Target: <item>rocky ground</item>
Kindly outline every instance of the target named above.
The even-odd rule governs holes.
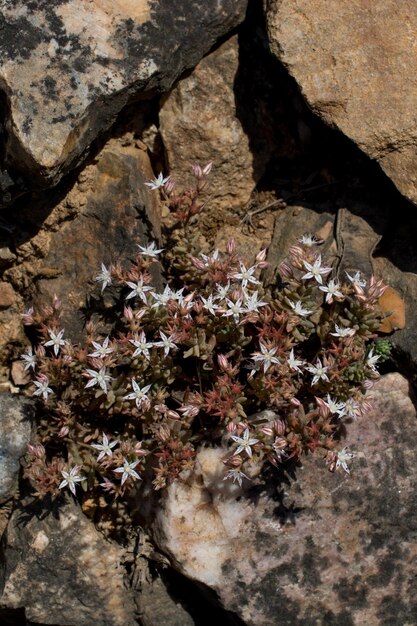
[[[73,626],[203,626],[216,620],[225,626],[344,625],[416,625],[416,429],[417,317],[414,312],[417,290],[416,69],[417,4],[390,0],[329,3],[325,0],[229,0],[196,2],[65,0],[0,2],[0,527],[1,534],[0,619],[3,624]],[[27,379],[19,356],[28,343],[20,313],[57,293],[67,304],[65,331],[75,339],[81,334],[85,309],[99,265],[130,257],[138,241],[159,240],[166,218],[160,199],[143,184],[161,171],[185,184],[193,163],[214,163],[200,234],[203,245],[223,248],[231,236],[249,259],[264,246],[271,264],[263,278],[273,284],[274,270],[295,238],[306,232],[319,232],[341,271],[355,269],[384,278],[390,287],[381,305],[389,314],[383,329],[394,345],[394,360],[371,392],[375,405],[370,416],[347,426],[346,441],[360,450],[352,476],[314,471],[315,459],[307,457],[301,468],[289,468],[278,481],[247,490],[225,489],[214,468],[221,450],[201,450],[196,470],[186,483],[174,483],[159,502],[120,508],[116,525],[96,503],[83,502],[83,509],[70,499],[45,510],[32,501],[22,474],[22,457],[35,427],[33,403],[23,395]]]

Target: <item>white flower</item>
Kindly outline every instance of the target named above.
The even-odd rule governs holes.
[[[95,277],[95,281],[102,282],[102,293],[106,287],[112,283],[111,270],[106,268],[106,267],[102,262],[101,265],[101,272]]]
[[[300,372],[298,373],[302,373],[302,371],[299,367],[305,364],[305,361],[301,360],[295,358],[294,351],[294,349],[292,349],[288,358],[287,359],[287,364],[289,365],[290,369]]]
[[[255,445],[259,440],[255,438],[250,438],[250,432],[248,428],[243,432],[243,438],[235,435],[231,435],[231,437],[237,444],[238,442],[238,447],[234,454],[237,455],[242,451],[245,451],[249,457],[252,457],[252,451],[251,446]]]
[[[85,388],[94,387],[92,386],[99,385],[102,390],[107,394],[107,382],[111,381],[112,377],[106,373],[106,368],[102,367],[98,372],[91,369],[87,369],[86,372],[91,379],[85,386]]]
[[[138,244],[137,244],[140,250],[140,254],[144,256],[148,256],[154,258],[155,258],[165,249],[156,249],[156,245],[155,242],[153,242],[147,246],[144,247]]]
[[[62,339],[64,333],[64,329],[56,333],[48,328],[48,332],[51,339],[48,341],[44,343],[44,347],[53,346],[53,349],[55,356],[58,356],[59,351],[61,346],[64,346],[66,343],[66,341]]]
[[[311,365],[311,366],[306,368],[310,373],[314,374],[311,385],[315,385],[319,380],[330,381],[326,373],[328,369],[328,367],[323,366],[321,360],[317,359],[315,366]]]
[[[338,402],[335,400],[331,398],[330,394],[327,394],[327,395],[325,403],[331,413],[336,414],[340,417],[339,418],[343,417],[346,413],[346,406],[344,402]]]
[[[153,308],[157,308],[162,305],[166,305],[169,301],[177,298],[177,294],[172,291],[168,285],[166,285],[162,294],[156,293],[152,293],[154,301],[152,305]]]
[[[242,479],[245,478],[249,480],[251,480],[247,475],[242,472],[237,468],[234,468],[227,471],[223,479],[224,480],[232,479],[234,483],[238,483],[241,488],[242,485]]]
[[[76,496],[76,483],[86,480],[84,476],[83,478],[79,473],[81,466],[77,465],[72,468],[69,472],[61,471],[61,473],[64,479],[59,486],[59,490],[67,486],[68,486],[72,493]]]
[[[207,310],[214,316],[218,307],[213,301],[213,297],[214,296],[210,295],[207,299],[201,296],[201,300],[203,304],[203,308]]]
[[[302,303],[301,301],[297,301],[296,303],[289,301],[289,304],[296,314],[302,317],[304,317],[309,315],[314,311],[303,308]]]
[[[256,291],[250,295],[246,294],[244,301],[247,313],[248,312],[257,312],[261,306],[265,306],[269,303],[258,300],[258,291]]]
[[[330,304],[332,303],[334,297],[343,298],[343,294],[340,290],[340,284],[336,283],[334,279],[330,279],[327,285],[322,285],[318,288],[323,291],[326,295],[325,301]]]
[[[235,322],[238,323],[240,314],[245,313],[245,309],[242,305],[242,299],[240,298],[235,302],[227,298],[226,297],[226,302],[229,309],[221,316],[226,317],[233,316]]]
[[[303,263],[308,272],[302,276],[303,280],[314,278],[319,284],[323,283],[322,279],[322,275],[326,275],[332,271],[332,268],[321,267],[321,254],[316,259],[313,264],[308,263],[307,261],[303,261]]]
[[[345,403],[345,409],[347,416],[355,420],[361,415],[361,407],[359,403],[352,398],[349,398]]]
[[[131,476],[137,479],[141,480],[141,478],[134,469],[138,464],[139,460],[134,461],[129,463],[129,461],[124,458],[123,461],[123,466],[112,470],[116,473],[122,473],[121,485],[123,485],[126,480]]]
[[[260,342],[260,346],[261,352],[256,352],[252,354],[252,357],[255,362],[263,362],[263,368],[265,374],[269,368],[273,364],[278,364],[280,363],[279,359],[275,355],[277,351],[277,347],[268,348],[264,343]]]
[[[306,233],[299,238],[298,239],[299,242],[308,247],[322,243],[322,240],[319,239],[314,235],[310,233]]]
[[[260,284],[259,281],[253,275],[257,268],[253,266],[248,269],[240,262],[240,272],[234,272],[231,277],[242,281],[242,287],[245,288],[249,282],[253,284]]]
[[[92,342],[93,347],[96,349],[94,353],[89,354],[90,357],[96,357],[103,358],[107,355],[112,353],[113,349],[109,347],[108,348],[109,341],[109,337],[106,337],[102,345],[100,343],[96,342]]]
[[[162,172],[158,175],[158,177],[145,183],[143,183],[151,189],[151,190],[155,190],[160,188],[164,186],[168,181],[170,178],[169,176],[164,178]]]
[[[348,452],[348,448],[347,446],[337,453],[336,468],[337,469],[338,469],[340,465],[347,473],[350,473],[349,467],[347,465],[347,461],[349,461],[356,456],[353,452]]]
[[[134,358],[143,354],[146,359],[150,358],[149,348],[153,347],[153,343],[147,341],[145,333],[142,331],[138,339],[129,340],[131,344],[135,346],[136,348],[131,357]]]
[[[91,444],[93,448],[94,448],[100,451],[98,458],[97,456],[97,461],[99,461],[106,455],[111,457],[113,453],[111,448],[117,445],[118,441],[109,442],[108,438],[103,432],[102,439],[102,444]]]
[[[24,371],[25,369],[25,371],[31,368],[35,371],[36,363],[36,356],[33,352],[32,347],[28,347],[27,353],[22,354],[20,358],[25,361]]]
[[[216,262],[219,258],[219,250],[215,249],[211,256],[206,255],[202,253],[200,255],[204,262],[205,266],[209,266],[212,263]]]
[[[366,286],[366,280],[362,279],[361,280],[361,275],[359,271],[357,271],[352,277],[346,270],[345,274],[346,272],[347,277],[352,284],[356,285],[361,288]]]
[[[43,377],[38,379],[39,380],[34,381],[34,385],[38,388],[34,391],[32,395],[35,396],[41,396],[42,394],[43,399],[46,401],[48,397],[48,394],[52,394],[54,393],[52,389],[47,385],[49,385],[49,381],[47,377]]]
[[[133,290],[126,296],[126,300],[132,298],[139,297],[146,305],[147,301],[146,292],[152,291],[152,287],[147,285],[143,285],[143,276],[137,283],[129,282],[125,283]]]
[[[123,397],[123,399],[134,400],[137,407],[139,408],[142,403],[146,400],[148,400],[147,392],[151,389],[151,385],[146,385],[141,389],[140,387],[134,379],[132,379],[132,384],[133,392]]]
[[[163,347],[165,356],[167,356],[168,355],[170,350],[173,349],[177,349],[177,345],[172,341],[175,337],[174,335],[170,335],[168,338],[161,330],[160,333],[161,341],[153,343],[157,347]]]
[[[230,282],[229,282],[225,285],[217,285],[216,288],[217,294],[215,298],[220,300],[225,299],[230,290]]]
[[[376,364],[380,358],[380,355],[374,355],[373,353],[373,349],[372,347],[367,357],[366,364],[367,366],[375,372],[377,371],[375,367]]]
[[[354,335],[355,334],[355,330],[351,328],[342,327],[335,324],[335,331],[337,331],[329,334],[336,337],[344,338],[342,337],[350,337]]]

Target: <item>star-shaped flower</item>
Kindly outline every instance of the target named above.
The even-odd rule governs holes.
[[[132,384],[133,392],[127,395],[122,399],[134,400],[137,407],[139,408],[142,403],[146,400],[148,400],[147,392],[151,389],[151,385],[146,385],[141,389],[137,382],[132,378]]]
[[[85,477],[81,476],[79,473],[81,466],[75,465],[69,472],[65,471],[61,471],[61,473],[64,478],[60,484],[58,489],[61,489],[68,486],[72,493],[76,496],[76,483],[86,480]]]
[[[269,368],[273,364],[278,364],[280,363],[279,359],[275,355],[277,351],[277,347],[272,347],[268,348],[268,346],[261,342],[259,343],[261,352],[256,352],[252,354],[252,357],[255,362],[259,362],[263,363],[263,369],[265,374]]]
[[[334,281],[334,279],[330,279],[327,285],[319,285],[319,289],[325,293],[326,293],[325,301],[330,304],[333,302],[333,297],[343,298],[343,294],[340,290],[340,284]]]
[[[48,333],[51,339],[44,343],[44,347],[53,346],[54,355],[57,357],[61,346],[64,346],[66,343],[66,341],[62,339],[65,330],[58,331],[57,333],[50,329],[48,329]]]
[[[139,337],[130,341],[130,343],[136,347],[136,350],[133,352],[132,357],[133,358],[143,355],[146,359],[150,360],[150,356],[149,349],[154,345],[152,342],[148,342],[145,334],[143,330]]]
[[[143,285],[143,277],[141,277],[137,283],[129,282],[125,283],[133,290],[126,296],[126,300],[137,297],[139,297],[146,305],[147,301],[146,292],[152,291],[152,287],[148,285]]]
[[[46,402],[48,398],[48,394],[54,394],[53,390],[49,386],[49,379],[45,376],[37,378],[39,379],[34,381],[34,385],[38,388],[33,392],[33,396],[42,396]]]
[[[246,294],[244,301],[245,306],[247,312],[257,312],[260,307],[265,306],[269,303],[265,302],[264,302],[258,299],[258,291],[256,291],[251,294]]]
[[[169,353],[171,349],[178,349],[177,345],[172,340],[176,338],[173,334],[168,337],[161,331],[160,332],[161,341],[153,343],[157,347],[163,347],[165,356],[167,356]]]
[[[234,469],[229,469],[225,474],[223,480],[227,480],[231,479],[234,483],[238,483],[240,487],[242,486],[242,482],[243,478],[248,479],[246,480],[251,480],[247,475],[237,468],[232,468]]]
[[[287,363],[290,368],[290,369],[300,372],[298,373],[302,373],[302,371],[299,367],[305,364],[305,361],[296,358],[294,354],[294,349],[292,349],[288,358],[287,359]]]
[[[141,480],[141,477],[137,473],[134,468],[139,464],[139,459],[129,463],[129,461],[124,458],[123,461],[123,466],[120,467],[113,470],[116,473],[122,473],[121,485],[123,485],[130,476],[137,479]]]
[[[157,249],[154,241],[147,246],[142,246],[138,244],[137,244],[140,250],[140,254],[144,256],[148,256],[152,258],[156,258],[164,249]]]
[[[31,368],[35,371],[36,363],[36,356],[33,352],[32,347],[28,347],[27,353],[22,354],[20,358],[25,361],[24,371],[25,369],[25,371]]]
[[[324,366],[321,361],[318,357],[315,366],[312,365],[306,368],[308,371],[314,375],[311,384],[313,385],[318,384],[319,380],[330,381],[326,373],[329,368]]]
[[[289,300],[289,303],[294,312],[295,313],[301,317],[305,317],[311,314],[312,314],[313,311],[305,308],[304,309],[303,304],[300,300],[295,303]]]
[[[329,274],[333,268],[321,267],[321,255],[318,256],[312,265],[306,261],[303,261],[303,263],[308,272],[302,276],[302,279],[305,280],[313,278],[320,284],[324,283],[321,276]]]
[[[373,352],[373,348],[372,348],[369,353],[367,357],[366,362],[367,366],[375,372],[377,372],[375,366],[379,359],[380,359],[380,355],[374,355]]]
[[[351,452],[348,452],[348,448],[347,446],[337,453],[336,468],[336,469],[340,466],[348,473],[350,473],[349,466],[348,468],[347,462],[351,460],[351,459],[355,457],[355,454]]]
[[[352,277],[346,270],[345,274],[346,272],[347,277],[351,283],[361,288],[365,287],[366,285],[366,280],[362,279],[361,276],[360,272],[358,270]]]
[[[335,325],[335,332],[330,333],[330,335],[341,338],[354,336],[353,335],[355,334],[355,329],[350,328],[346,327],[342,327],[336,324]]]
[[[149,187],[152,191],[158,189],[162,187],[168,182],[170,178],[169,176],[164,178],[162,171],[158,176],[158,177],[145,183],[144,184]]]
[[[346,406],[344,402],[338,402],[331,397],[328,393],[326,399],[325,403],[331,413],[336,414],[337,414],[339,418],[343,417],[346,413]]]
[[[102,262],[101,264],[101,272],[95,277],[95,281],[100,282],[102,282],[102,293],[106,287],[112,283],[111,269],[106,268],[106,267]]]
[[[219,306],[215,304],[213,300],[213,296],[209,295],[207,299],[201,296],[201,300],[203,304],[203,308],[209,311],[212,315],[216,315],[216,310]]]
[[[249,282],[253,284],[260,284],[259,281],[253,275],[257,268],[253,266],[247,269],[244,264],[240,263],[240,272],[234,272],[231,276],[235,279],[241,280],[242,287],[245,288]]]
[[[231,435],[231,437],[237,444],[238,442],[238,447],[233,455],[238,455],[240,452],[245,451],[249,457],[252,457],[252,450],[251,446],[255,445],[259,440],[255,438],[251,438],[249,429],[248,428],[244,430],[243,437],[240,437],[235,435]]]
[[[99,461],[106,455],[111,457],[113,453],[111,449],[117,445],[118,441],[109,442],[108,437],[103,432],[102,439],[102,444],[91,444],[93,448],[94,448],[100,451],[98,458],[97,456],[97,461]]]
[[[107,382],[111,381],[112,377],[106,373],[106,368],[102,367],[98,372],[94,370],[90,369],[86,369],[86,374],[91,378],[84,388],[94,387],[93,386],[99,385],[102,390],[107,394]]]
[[[299,238],[298,239],[299,242],[308,247],[312,247],[313,245],[317,245],[323,242],[324,241],[318,238],[314,235],[310,233],[306,233]]]
[[[245,309],[242,305],[242,299],[240,298],[235,302],[227,298],[226,297],[226,302],[229,309],[224,313],[223,313],[222,317],[226,317],[233,316],[234,321],[238,324],[240,317],[239,319],[240,314],[245,313]]]
[[[110,347],[109,346],[109,337],[106,337],[103,342],[103,344],[98,343],[93,341],[92,344],[95,349],[94,353],[89,354],[90,357],[94,357],[103,358],[107,355],[112,353],[114,350]]]

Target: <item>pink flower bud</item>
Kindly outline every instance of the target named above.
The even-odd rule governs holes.
[[[67,436],[69,432],[69,430],[68,426],[63,426],[60,430],[58,434],[58,437],[63,438]]]
[[[192,171],[195,177],[198,178],[202,178],[203,174],[200,165],[196,164],[195,163],[192,167]]]
[[[259,263],[265,261],[266,259],[266,255],[267,249],[265,248],[258,252],[258,253],[255,258],[255,262]]]
[[[274,432],[272,428],[270,427],[265,426],[260,429],[261,432],[267,436],[272,436]]]
[[[270,263],[266,261],[261,261],[256,264],[258,269],[264,269],[270,266]]]
[[[30,307],[28,310],[21,314],[23,324],[26,325],[31,325],[35,322],[34,321],[33,315],[34,311],[33,307]]]
[[[235,424],[233,423],[235,422],[229,422],[227,425],[227,431],[230,433],[234,433],[236,430],[237,429]]]
[[[293,406],[299,407],[301,406],[301,402],[296,398],[295,397],[291,399],[290,402]]]
[[[203,168],[202,172],[205,176],[209,175],[212,169],[213,163],[214,162],[210,162]]]
[[[226,461],[227,464],[233,467],[239,467],[242,463],[242,458],[239,456],[241,455],[233,455],[233,456],[228,458]]]
[[[180,415],[175,411],[171,410],[169,410],[166,415],[170,418],[176,420],[180,419]]]
[[[232,254],[235,250],[235,241],[232,237],[232,239],[228,240],[227,244],[226,249],[229,254]]]
[[[194,266],[195,267],[200,270],[205,270],[205,265],[203,261],[195,257],[191,256],[191,261]]]
[[[284,435],[285,433],[285,423],[281,420],[275,420],[274,423],[274,428],[277,435]]]
[[[174,180],[170,178],[169,179],[165,184],[164,187],[165,194],[169,196],[173,191],[175,187],[176,184]]]
[[[133,321],[133,312],[131,307],[127,306],[125,306],[123,312],[123,316],[129,321]]]
[[[229,363],[227,359],[224,355],[220,354],[219,354],[217,358],[220,369],[227,370],[229,366]]]

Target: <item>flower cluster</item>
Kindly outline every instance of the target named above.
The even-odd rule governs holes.
[[[194,167],[197,190],[177,195],[171,180],[159,176],[150,188],[162,190],[178,226],[170,231],[166,269],[169,280],[163,289],[155,289],[153,278],[165,251],[154,243],[139,247],[136,258],[127,269],[118,264],[102,267],[94,279],[100,292],[122,306],[113,323],[88,321],[83,345],[72,343],[61,324],[62,303],[57,299],[42,311],[27,310],[23,322],[36,328],[39,341],[21,356],[33,378],[29,393],[43,401],[44,408],[38,431],[38,442],[29,447],[27,473],[39,495],[56,494],[65,487],[75,493],[78,485],[87,490],[99,487],[117,496],[150,474],[157,490],[192,469],[197,448],[204,443],[219,443],[225,447],[225,478],[241,483],[255,467],[277,466],[318,449],[331,471],[341,467],[347,472],[353,455],[346,447],[337,452],[342,423],[362,417],[370,407],[364,393],[378,375],[376,368],[379,358],[376,339],[381,317],[377,303],[385,287],[373,277],[366,281],[359,273],[338,278],[320,255],[321,241],[309,234],[300,238],[279,268],[279,287],[265,290],[260,277],[267,264],[265,250],[261,250],[250,264],[239,255],[232,239],[223,251],[199,251],[188,231],[191,218],[201,211],[199,196],[211,167]]]

